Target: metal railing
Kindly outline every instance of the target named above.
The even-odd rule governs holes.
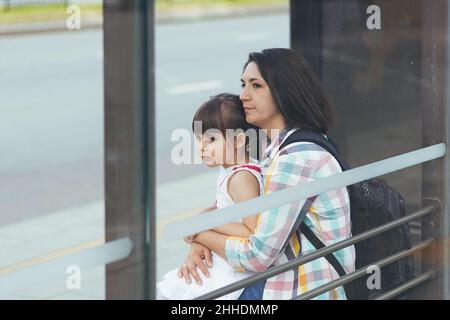
[[[441,143],[372,163],[316,180],[303,185],[288,188],[256,198],[238,203],[209,213],[178,221],[168,225],[164,231],[164,235],[167,240],[172,239],[178,239],[183,235],[188,235],[214,228],[221,225],[256,214],[266,210],[279,207],[283,205],[306,199],[341,187],[347,186],[376,177],[390,173],[432,160],[442,157],[446,151],[445,144]]]
[[[434,244],[434,240],[430,238],[415,245],[410,249],[402,251],[385,258],[372,263],[344,276],[330,282],[326,284],[313,289],[294,298],[294,300],[305,300],[313,298],[319,295],[328,291],[344,285],[349,283],[354,280],[358,279],[368,274],[366,271],[368,267],[375,265],[381,268],[402,259],[419,251],[429,247]]]
[[[7,275],[0,278],[0,289],[25,287],[30,285],[33,279],[41,281],[52,278],[55,270],[71,264],[75,264],[85,267],[89,267],[102,264],[106,264],[123,259],[129,256],[133,246],[129,238],[123,238],[91,249],[84,250],[78,253],[47,263],[24,269]],[[197,298],[199,300],[214,299],[234,291],[238,290],[315,260],[393,229],[436,212],[439,208],[433,205],[429,205],[423,208],[394,221],[379,226],[305,255],[289,261],[285,264],[270,268],[264,272],[258,273],[238,282],[229,285]],[[293,298],[297,300],[310,299],[338,287],[342,286],[366,275],[367,265],[342,277],[336,279]],[[370,266],[376,265],[381,268],[422,250],[433,247],[435,240],[432,236],[414,245],[410,248],[373,262]],[[376,300],[390,299],[435,277],[435,270],[428,270],[395,288],[376,297]],[[411,153],[419,156],[415,163],[406,161],[399,170],[406,167],[442,157],[445,153],[445,144],[441,144],[415,151],[429,154],[425,158],[418,153]],[[359,167],[334,176],[351,173],[349,177],[337,184],[344,185],[349,182],[356,183],[351,171],[355,172],[359,175],[358,182],[366,179],[367,175]],[[388,161],[397,160],[404,155],[378,162],[390,165]],[[366,170],[372,168],[374,164],[364,166]],[[221,220],[211,222],[220,226]],[[392,172],[393,167],[383,169]],[[368,175],[375,176],[373,172]],[[323,181],[319,184],[320,188]]]
[[[395,157],[370,164],[312,182],[308,183],[308,189],[304,186],[291,188],[267,196],[263,199],[254,199],[224,209],[218,210],[213,214],[192,218],[173,224],[165,236],[171,237],[171,233],[188,234],[208,229],[230,221],[237,218],[242,218],[278,205],[300,200],[334,189],[340,186],[346,186],[391,172],[439,158],[445,155],[446,151],[445,144],[438,144],[433,146],[425,148]],[[326,256],[336,251],[368,239],[417,219],[422,218],[438,210],[437,206],[429,205],[413,213],[393,221],[356,235],[350,238],[336,243],[289,261],[283,265],[272,267],[265,271],[201,296],[196,300],[214,299],[237,290],[249,286],[276,275],[312,261]],[[328,291],[348,283],[367,274],[367,265],[351,273],[313,289],[294,298],[299,300],[310,299]],[[435,273],[432,269],[377,297],[376,299],[389,299],[405,291],[417,286],[434,277]],[[430,237],[408,249],[384,258],[371,264],[382,267],[406,257],[433,245],[434,239]],[[219,215],[225,212],[226,210],[228,215]]]
[[[213,299],[253,284],[317,259],[324,257],[331,253],[373,237],[407,223],[416,219],[421,218],[433,212],[435,208],[431,206],[424,208],[397,220],[393,221],[334,244],[315,251],[306,255],[298,257],[282,265],[271,268],[269,270],[260,273],[207,294],[196,298],[200,300],[209,299]],[[429,246],[433,243],[433,239],[429,239],[410,249],[389,257],[381,261],[384,265],[391,263],[417,251],[425,248]],[[335,288],[343,284],[347,283],[360,277],[362,272],[366,272],[366,268],[361,268],[352,273],[328,283],[326,285]],[[304,294],[315,296],[324,292],[322,287],[318,287],[314,291],[310,291]],[[303,299],[303,294],[295,298]],[[377,262],[371,265],[378,265]]]
[[[398,287],[387,292],[381,295],[374,299],[375,300],[387,300],[395,297],[400,294],[425,282],[426,281],[433,279],[435,276],[435,272],[432,270],[428,270],[430,271],[425,272],[418,276],[406,282]]]

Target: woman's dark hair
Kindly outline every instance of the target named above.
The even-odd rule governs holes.
[[[242,102],[237,94],[223,93],[213,96],[199,107],[194,116],[192,122],[192,129],[195,134],[203,134],[210,129],[217,129],[226,137],[227,129],[237,130],[242,129],[244,133],[248,134],[247,129],[254,129],[255,131],[256,138],[258,138],[257,131],[259,128],[253,125],[249,124],[246,120]],[[257,156],[253,156],[253,158],[257,158],[258,152],[258,147],[256,146],[256,151],[251,145],[250,150],[251,156],[255,151]],[[201,122],[201,132],[196,132],[195,122]],[[247,135],[246,143],[249,144],[249,138]],[[256,144],[260,143],[256,141]]]
[[[280,48],[273,48],[257,52],[250,53],[247,61],[244,66],[244,70],[250,62],[255,62],[262,76],[267,83],[274,99],[289,128],[302,128],[321,133],[327,133],[330,128],[337,125],[338,119],[333,100],[321,84],[309,65],[301,54],[292,49]]]

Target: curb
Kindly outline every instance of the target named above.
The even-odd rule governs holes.
[[[218,7],[206,9],[199,8],[197,9],[192,9],[188,11],[178,11],[167,13],[159,13],[155,19],[156,23],[173,23],[192,22],[204,20],[223,19],[233,17],[256,16],[270,15],[284,13],[289,13],[289,4],[272,4],[274,5],[237,7]]]
[[[38,33],[51,32],[60,32],[81,31],[79,30],[69,30],[66,25],[66,21],[51,21],[47,22],[38,22],[32,23],[22,24],[0,25],[0,36],[21,35]],[[94,29],[101,28],[103,24],[101,19],[97,20],[90,20],[82,21],[81,30]]]
[[[259,6],[237,7],[232,8],[228,7],[220,7],[205,9],[200,8],[187,11],[179,11],[158,13],[155,18],[155,24],[185,23],[221,19],[233,17],[258,16],[278,14],[289,12],[289,4],[275,4],[273,5]],[[39,22],[20,24],[0,25],[0,37],[3,36],[49,32],[58,32],[81,31],[79,30],[71,30],[67,29],[65,21],[57,21]],[[82,21],[81,30],[97,29],[103,27],[103,18],[94,19],[90,18]]]

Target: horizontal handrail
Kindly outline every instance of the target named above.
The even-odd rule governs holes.
[[[397,287],[397,288],[391,290],[373,299],[374,300],[387,300],[392,298],[402,293],[423,283],[424,282],[434,278],[435,277],[435,273],[433,270],[429,270]]]
[[[229,293],[253,284],[289,270],[301,265],[325,256],[329,254],[377,235],[390,230],[414,220],[422,217],[433,212],[435,208],[434,206],[427,206],[413,213],[391,222],[382,225],[354,236],[345,240],[336,243],[289,261],[286,263],[279,266],[273,267],[265,271],[251,276],[238,282],[229,285],[196,298],[198,300],[214,299]]]
[[[228,207],[178,221],[167,225],[164,231],[164,237],[169,240],[172,239],[177,239],[184,235],[194,234],[202,231],[211,229],[224,224],[274,208],[277,208],[286,204],[298,201],[342,187],[350,185],[412,166],[441,157],[446,154],[446,146],[443,142],[435,145],[376,162],[333,175],[298,186],[289,188],[253,199],[241,202]]]
[[[411,249],[404,250],[377,261],[369,265],[363,267],[337,279],[329,282],[324,285],[318,287],[310,290],[298,296],[293,298],[293,300],[308,300],[313,298],[319,295],[327,292],[338,287],[342,286],[366,275],[367,275],[367,268],[371,266],[377,266],[381,268],[392,263],[404,258],[428,247],[433,245],[434,241],[432,237],[415,245]]]
[[[67,277],[66,269],[70,266],[78,266],[81,270],[91,268],[95,266],[106,264],[121,260],[129,256],[133,247],[132,241],[127,237],[110,241],[104,244],[59,258],[52,261],[25,268],[0,276],[0,299],[12,291],[27,287],[45,280],[61,277]]]

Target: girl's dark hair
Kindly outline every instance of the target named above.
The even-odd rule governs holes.
[[[194,116],[192,122],[192,130],[195,131],[194,123],[199,120],[202,124],[202,135],[209,129],[218,129],[226,137],[226,129],[232,129],[234,130],[241,129],[245,131],[252,128],[256,129],[258,128],[248,123],[245,118],[245,114],[242,103],[238,95],[224,93],[213,96],[199,107]],[[200,134],[199,132],[195,132],[196,134]]]
[[[238,130],[241,129],[247,134],[246,144],[249,149],[251,158],[259,159],[259,142],[258,127],[250,124],[246,121],[242,102],[237,94],[223,93],[213,96],[199,107],[194,116],[192,122],[192,130],[197,135],[203,134],[210,129],[218,129],[225,138],[227,134],[226,129]],[[195,122],[201,122],[201,132],[196,132]],[[250,141],[250,137],[253,132],[256,141]],[[256,145],[248,145],[252,142]],[[255,131],[246,131],[252,129]]]
[[[327,133],[329,129],[338,124],[338,118],[333,100],[323,87],[309,65],[301,54],[292,49],[280,48],[273,48],[257,52],[250,53],[247,61],[244,66],[244,70],[250,62],[255,62],[262,76],[267,83],[274,99],[289,128],[302,128],[321,133]]]

